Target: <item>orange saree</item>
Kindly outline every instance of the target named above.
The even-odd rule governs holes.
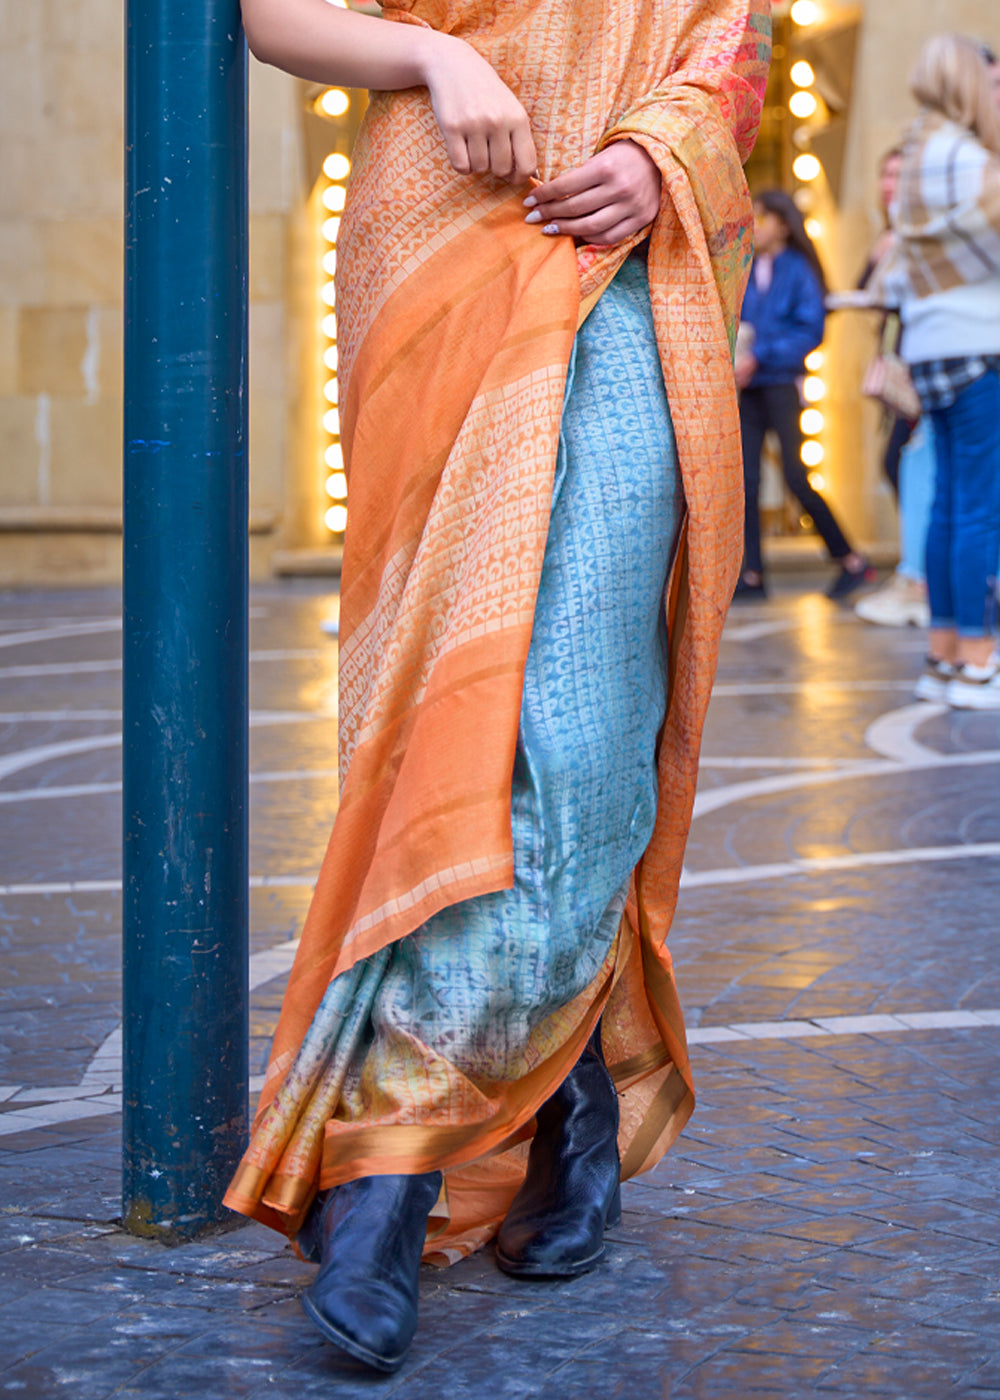
[[[523,1076],[470,1090],[458,1074],[424,1107],[418,1045],[391,1102],[361,1115],[344,1111],[328,1046],[317,1045],[317,1024],[349,1024],[362,979],[378,975],[378,955],[450,905],[509,887],[513,879],[510,801],[521,692],[546,539],[566,375],[577,327],[637,242],[606,250],[545,237],[525,222],[521,196],[496,180],[451,171],[424,89],[374,96],[359,140],[338,252],[343,438],[352,503],[341,590],[340,805],[282,1010],[251,1143],[227,1195],[227,1204],[293,1236],[316,1191],[362,1175],[444,1169],[446,1186],[428,1239],[427,1254],[458,1258],[494,1233],[520,1181],[534,1113],[573,1066],[599,1017],[605,1056],[621,1096],[622,1177],[656,1163],[690,1116],[694,1092],[667,942],[694,796],[699,746],[721,629],[741,557],[743,488],[731,349],[749,262],[749,202],[741,168],[756,131],[769,51],[768,0],[643,4],[628,0],[389,0],[388,18],[455,32],[478,49],[519,96],[532,121],[543,180],[577,165],[609,141],[631,138],[644,147],[662,171],[662,211],[650,231],[649,278],[653,318],[687,504],[686,536],[669,586],[670,700],[658,752],[659,798],[653,837],[635,871],[619,934],[597,979],[547,1025]]]

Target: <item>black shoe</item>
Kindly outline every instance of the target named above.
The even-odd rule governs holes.
[[[311,1321],[330,1342],[378,1371],[393,1372],[402,1364],[416,1330],[419,1268],[429,1214],[438,1198],[442,1183],[441,1172],[410,1176],[371,1176],[348,1182],[318,1198],[300,1236],[300,1245],[309,1257],[318,1251],[322,1267],[300,1301]]]
[[[827,591],[827,597],[833,600],[841,600],[866,583],[874,581],[877,576],[867,560],[863,560],[855,569],[850,569],[845,565],[841,565],[840,571]]]
[[[621,1220],[620,1167],[617,1144],[619,1116],[617,1093],[594,1038],[559,1089],[538,1111],[536,1133],[530,1148],[526,1178],[501,1227],[497,1245],[497,1264],[508,1274],[525,1277],[571,1277],[588,1271],[604,1256],[604,1228]]]
[[[755,599],[765,599],[767,595],[767,589],[762,579],[755,583],[749,582],[741,575],[736,585],[733,596],[733,601],[747,601]]]

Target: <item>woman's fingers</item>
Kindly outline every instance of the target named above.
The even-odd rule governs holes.
[[[589,159],[579,166],[550,181],[538,186],[532,193],[533,197],[539,205],[557,203],[574,197],[589,189],[607,186],[607,172],[599,155]]]
[[[556,234],[570,236],[586,242],[600,243],[608,240],[608,236],[614,229],[627,228],[626,237],[643,225],[635,224],[630,211],[619,205],[607,206],[596,212],[580,218],[554,220],[543,226],[543,232],[554,235]]]
[[[601,186],[593,186],[576,195],[560,200],[539,201],[535,192],[524,201],[530,210],[526,220],[531,223],[548,222],[553,219],[557,219],[561,222],[589,215],[607,206],[610,193]]]
[[[655,163],[641,147],[628,140],[613,144],[575,169],[535,189],[524,202],[529,211],[525,220],[539,225],[544,234],[571,236],[586,242],[609,245],[627,238],[649,225],[660,211],[661,178]]]
[[[524,185],[534,171],[537,158],[535,152],[534,144],[528,131],[526,141],[518,139],[518,133],[509,133],[505,130],[498,136],[491,137],[489,145],[490,153],[489,173],[515,185]]]
[[[505,180],[509,179],[513,166],[513,158],[510,135],[505,130],[497,134],[493,134],[489,137],[488,150],[488,170],[491,175]]]
[[[487,137],[483,134],[476,132],[471,132],[466,135],[466,142],[470,171],[476,173],[484,173],[491,170],[491,160],[490,145]]]
[[[506,124],[470,130],[456,126],[448,130],[442,129],[449,161],[459,174],[490,174],[518,185],[526,184],[536,169],[537,155],[527,122],[513,130]]]
[[[526,119],[514,128],[511,140],[513,163],[509,178],[513,184],[524,184],[537,171],[538,157],[528,121]]]
[[[626,219],[601,232],[585,238],[584,241],[598,246],[613,246],[626,240],[639,230],[632,219]]]
[[[622,240],[648,226],[653,221],[645,211],[637,211],[631,204],[614,203],[605,205],[591,213],[575,218],[556,217],[541,225],[541,231],[548,236],[565,235],[590,243],[604,244]]]

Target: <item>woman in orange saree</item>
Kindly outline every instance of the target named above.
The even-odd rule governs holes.
[[[500,1232],[499,1262],[512,1273],[570,1275],[596,1263],[622,1179],[654,1166],[690,1116],[694,1095],[666,936],[673,913],[718,642],[741,557],[742,473],[731,351],[749,260],[750,214],[742,167],[756,130],[770,44],[767,0],[388,0],[385,23],[310,0],[242,0],[249,38],[258,55],[311,79],[375,87],[359,142],[339,242],[338,290],[343,438],[352,502],[341,589],[340,806],[285,998],[250,1146],[226,1197],[230,1206],[291,1235],[323,1261],[305,1306],[328,1339],[383,1371],[400,1365],[415,1328],[419,1257],[455,1260]]]

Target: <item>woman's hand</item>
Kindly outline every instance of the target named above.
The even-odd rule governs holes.
[[[737,355],[734,366],[734,371],[737,388],[741,390],[747,387],[752,380],[758,368],[758,362],[752,354]]]
[[[391,91],[427,86],[452,166],[461,173],[487,173],[523,185],[536,171],[537,157],[526,111],[511,90],[470,44],[424,26],[395,23],[330,5],[323,0],[241,0],[244,25],[252,50],[259,59],[309,81]]]
[[[566,234],[586,243],[609,246],[623,241],[650,224],[659,212],[661,199],[661,175],[655,163],[642,147],[628,138],[613,143],[578,167],[537,188],[524,202],[530,211],[526,222],[542,224],[542,232],[548,235]]]
[[[874,266],[897,246],[898,237],[893,229],[887,228],[880,233],[872,247],[870,254],[870,261]]]
[[[428,52],[424,64],[425,81],[430,93],[433,110],[453,168],[460,173],[492,174],[513,184],[524,184],[537,169],[537,156],[527,114],[517,97],[490,66],[472,47],[460,39],[428,31],[425,40]]]

